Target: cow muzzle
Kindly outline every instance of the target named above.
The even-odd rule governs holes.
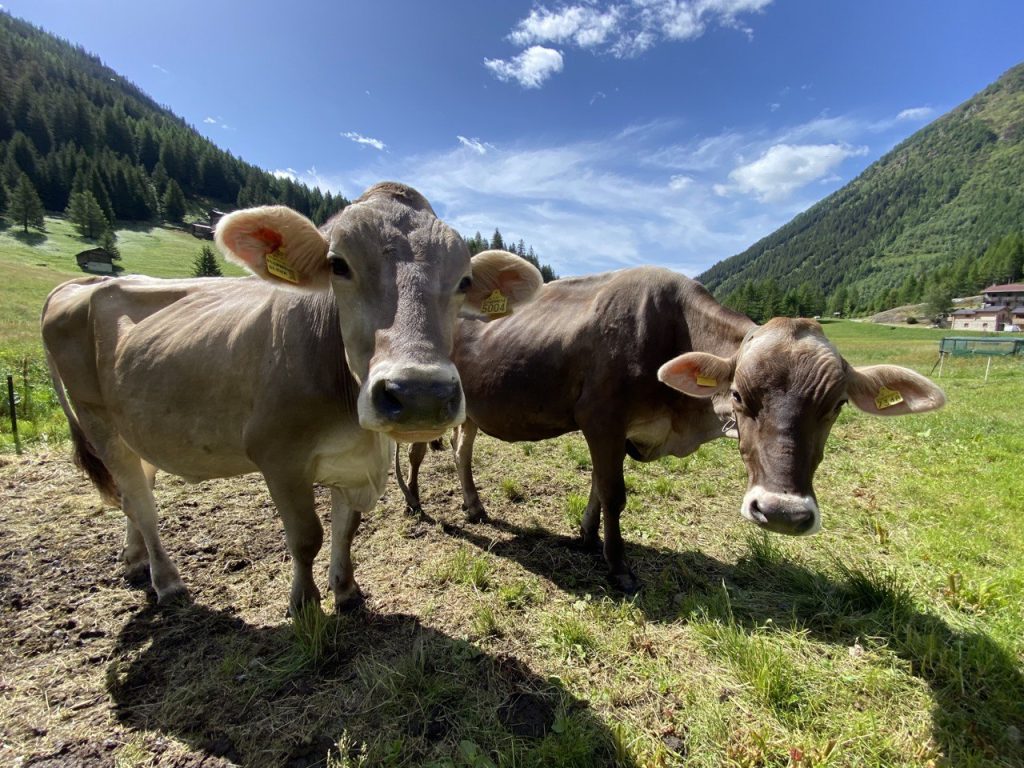
[[[741,509],[742,516],[748,520],[769,531],[782,534],[798,536],[810,535],[817,532],[821,528],[820,511],[813,496],[771,492],[756,484],[745,495]]]
[[[454,366],[379,367],[371,372],[360,394],[358,406],[360,424],[363,428],[388,433],[393,439],[405,442],[420,442],[436,438],[449,428],[461,423],[465,417],[465,404],[460,380]]]

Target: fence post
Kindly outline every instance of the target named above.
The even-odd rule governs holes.
[[[18,434],[17,423],[16,405],[15,401],[13,376],[8,373],[7,378],[8,401],[12,431],[15,444],[16,454],[21,455],[22,451]]]

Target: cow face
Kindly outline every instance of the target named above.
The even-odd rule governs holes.
[[[739,436],[740,452],[748,471],[748,487],[740,514],[769,531],[804,536],[820,530],[821,518],[812,483],[814,473],[822,458],[826,439],[842,407],[850,402],[865,412],[881,416],[923,412],[941,407],[946,402],[941,390],[924,377],[908,369],[889,365],[853,368],[839,355],[815,321],[776,318],[750,332],[732,359],[698,352],[681,355],[662,366],[657,375],[661,381],[690,396],[728,399]]]
[[[263,207],[236,212],[222,219],[217,228],[217,243],[229,258],[284,288],[312,291],[331,290],[336,301],[348,368],[360,385],[358,412],[361,427],[385,433],[400,441],[424,441],[463,421],[465,409],[459,376],[451,359],[455,318],[473,290],[473,271],[486,271],[486,261],[471,264],[468,248],[456,232],[437,219],[426,200],[414,190],[399,184],[383,183],[374,186],[319,230],[305,217],[283,206]]]

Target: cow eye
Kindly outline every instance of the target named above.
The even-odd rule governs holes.
[[[351,268],[346,259],[339,257],[334,257],[330,259],[332,271],[334,275],[347,279],[351,279],[352,275]]]
[[[460,293],[467,293],[472,284],[472,279],[468,276],[462,278],[458,285],[457,290]]]
[[[742,405],[743,401],[741,395],[736,390],[732,390],[731,393],[732,401],[738,405]]]

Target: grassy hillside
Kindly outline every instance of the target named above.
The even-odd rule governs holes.
[[[1021,361],[997,360],[985,384],[983,360],[950,360],[940,381],[950,400],[945,410],[918,417],[872,418],[847,407],[833,430],[815,483],[823,513],[823,532],[800,540],[761,534],[738,515],[746,477],[734,442],[719,439],[688,458],[625,464],[629,501],[621,521],[629,555],[646,587],[630,600],[607,589],[602,561],[569,546],[589,489],[589,459],[580,436],[510,446],[483,436],[477,442],[477,479],[494,523],[465,524],[450,453],[430,454],[420,478],[427,519],[404,516],[402,496],[393,484],[355,539],[356,575],[368,596],[366,607],[337,619],[312,612],[292,624],[284,618],[289,572],[283,534],[264,486],[256,476],[191,485],[161,474],[157,488],[162,534],[197,604],[165,612],[153,607],[151,594],[125,584],[112,566],[125,528],[120,512],[105,509],[61,450],[0,464],[9,500],[0,510],[4,695],[0,701],[0,762],[141,765],[306,765],[333,754],[332,766],[675,767],[1015,767],[1024,764],[1024,528],[1020,525],[1019,458],[1024,452],[1024,410],[1010,406],[1024,398]],[[929,372],[942,331],[842,322],[826,324],[827,333],[853,364],[896,362]],[[324,550],[313,572],[324,587],[328,555]],[[327,522],[330,494],[320,491],[317,510]]]
[[[902,286],[908,278],[923,283],[939,267],[950,267],[958,257],[976,258],[998,239],[1024,227],[1024,109],[1024,65],[1018,65],[974,97],[911,136],[849,183],[749,249],[712,267],[698,278],[722,298],[750,280],[774,280],[784,292],[806,282],[831,294],[841,286],[858,293],[863,307],[870,306],[870,299]]]
[[[85,275],[78,267],[74,257],[78,252],[94,247],[94,243],[80,237],[64,218],[47,217],[45,233],[31,231],[26,235],[16,228],[0,229],[0,268],[4,276],[3,294],[0,300],[0,336],[7,351],[39,349],[38,318],[45,297],[53,287],[68,279]],[[123,274],[143,274],[158,277],[183,277],[191,275],[191,264],[204,243],[181,230],[165,227],[135,226],[117,231],[118,245],[122,258]],[[245,271],[220,259],[225,275],[242,275]]]

